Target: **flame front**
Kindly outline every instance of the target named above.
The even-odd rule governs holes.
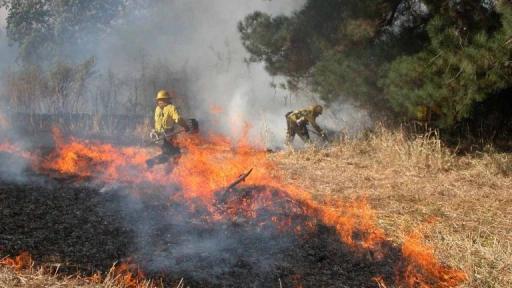
[[[335,228],[341,240],[356,250],[372,250],[375,260],[386,255],[378,250],[382,243],[387,240],[385,234],[375,224],[375,214],[365,199],[356,199],[342,203],[332,203],[328,206],[316,204],[309,193],[291,184],[285,184],[281,173],[276,164],[268,160],[266,151],[250,145],[243,139],[233,145],[228,139],[215,135],[209,135],[209,140],[196,136],[181,136],[180,140],[185,152],[171,174],[165,173],[164,169],[147,170],[144,161],[152,156],[155,151],[133,147],[117,147],[112,145],[74,139],[64,141],[58,130],[54,130],[56,146],[54,151],[42,159],[37,159],[32,155],[28,155],[35,161],[34,166],[42,173],[76,176],[81,181],[96,181],[106,183],[122,183],[126,185],[133,185],[134,193],[143,193],[137,190],[137,184],[148,182],[166,186],[177,185],[181,188],[180,193],[167,201],[184,201],[190,204],[190,209],[194,209],[194,205],[200,205],[210,210],[212,215],[221,217],[219,211],[214,208],[215,193],[226,187],[246,171],[253,169],[251,174],[240,187],[257,185],[268,187],[261,193],[270,195],[273,188],[287,192],[290,209],[295,213],[302,213]],[[463,272],[443,266],[436,261],[430,249],[414,238],[402,247],[403,255],[409,259],[411,263],[402,275],[397,275],[398,281],[410,287],[428,287],[433,282],[440,287],[453,287],[464,281],[465,277]],[[271,196],[260,198],[260,202],[238,202],[244,207],[245,217],[254,217],[259,208],[273,205]],[[290,227],[289,218],[272,217],[266,220],[276,222],[281,229],[289,228],[299,234],[314,228],[314,223],[305,222],[302,226]],[[235,217],[234,211],[241,211],[236,207],[227,207],[222,211]],[[132,284],[141,279],[136,277],[123,280]],[[376,275],[379,286],[385,285],[383,280]],[[3,151],[11,147],[4,143],[1,147]],[[301,202],[300,207],[295,204]]]
[[[94,143],[87,141],[79,141],[73,138],[68,142],[64,141],[61,134],[58,130],[54,129],[53,132],[56,145],[55,150],[41,161],[39,168],[42,172],[48,173],[52,171],[56,171],[61,174],[77,176],[84,179],[92,178],[103,182],[110,183],[116,181],[141,181],[149,177],[140,175],[144,165],[144,161],[149,157],[148,153],[135,147],[116,147],[111,144],[106,144]]]
[[[431,283],[435,279],[437,283],[437,287],[454,287],[466,280],[466,275],[461,271],[449,267],[438,262],[433,256],[432,247],[424,245],[421,241],[421,234],[415,233],[410,236],[402,247],[403,255],[411,260],[411,265],[408,266],[404,275],[404,280],[408,283],[410,287],[431,287],[425,283]],[[420,269],[423,273],[417,273]]]

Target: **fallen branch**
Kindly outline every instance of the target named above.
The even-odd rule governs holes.
[[[222,204],[226,204],[227,193],[238,184],[241,182],[245,181],[245,180],[252,171],[254,169],[252,168],[246,172],[242,174],[233,182],[225,188],[222,194],[221,196],[220,194],[220,201],[218,201]]]
[[[245,173],[239,176],[239,178],[229,185],[225,190],[225,192],[227,192],[233,188],[235,186],[241,182],[245,181],[245,180],[252,171],[254,169],[252,168]]]

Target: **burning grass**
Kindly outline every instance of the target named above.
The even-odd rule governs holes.
[[[429,246],[422,248],[429,250],[445,263],[463,269],[468,279],[458,287],[512,287],[512,221],[512,182],[510,177],[512,170],[510,154],[498,153],[491,149],[487,152],[473,155],[457,156],[450,150],[442,146],[435,134],[427,134],[411,140],[400,132],[391,132],[383,129],[365,140],[346,141],[329,149],[317,150],[280,152],[270,156],[285,173],[285,180],[311,192],[315,201],[328,203],[328,199],[343,199],[355,197],[365,197],[375,213],[376,223],[394,243],[410,243],[418,233],[424,237],[421,242]]]
[[[137,280],[131,271],[126,274],[122,267],[112,267],[105,276],[96,274],[90,277],[83,278],[80,274],[70,275],[59,274],[58,266],[50,267],[45,267],[41,266],[37,269],[34,268],[34,263],[28,253],[25,252],[18,256],[13,258],[5,258],[0,261],[0,287],[32,287],[36,288],[53,287],[86,287],[90,288],[103,287],[119,288],[126,287],[133,287],[148,288],[155,287],[150,281],[144,280]]]
[[[0,195],[3,204],[10,203],[1,211],[11,219],[36,212],[35,207],[42,208],[30,224],[8,220],[10,232],[0,236],[3,254],[12,255],[28,250],[38,263],[70,263],[66,268],[76,267],[92,276],[99,271],[108,271],[113,262],[130,260],[146,274],[140,279],[160,279],[159,285],[170,287],[222,287],[283,285],[287,287],[311,286],[384,287],[455,287],[497,287],[510,285],[510,222],[510,197],[506,155],[490,154],[479,158],[454,156],[431,135],[411,140],[398,133],[381,131],[378,135],[365,140],[349,141],[321,150],[266,152],[241,143],[234,145],[214,136],[211,141],[192,137],[186,139],[187,151],[170,178],[162,170],[145,171],[140,160],[152,152],[146,149],[121,148],[106,144],[88,143],[73,139],[69,142],[57,137],[55,149],[31,166],[31,172],[44,177],[37,186],[13,184]],[[229,190],[225,188],[249,168],[254,168],[247,180]],[[129,285],[150,285],[130,282],[138,278],[136,274],[124,274]],[[500,272],[487,271],[487,265],[497,265]],[[23,234],[16,225],[30,225]],[[21,241],[15,246],[11,236]],[[96,283],[109,279],[100,277]],[[21,203],[20,211],[13,208]],[[46,245],[43,249],[33,243]]]

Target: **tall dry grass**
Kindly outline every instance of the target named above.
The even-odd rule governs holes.
[[[443,146],[437,133],[432,131],[413,138],[402,131],[391,131],[381,128],[362,139],[345,140],[326,149],[319,150],[314,148],[304,151],[283,151],[270,156],[285,173],[287,180],[312,192],[315,200],[321,203],[326,199],[344,199],[348,197],[366,197],[377,215],[378,224],[395,243],[401,244],[411,232],[424,233],[426,244],[431,245],[438,259],[467,273],[468,279],[461,287],[512,287],[512,159],[510,154],[499,153],[490,148],[486,151],[475,155],[458,156],[451,150]]]

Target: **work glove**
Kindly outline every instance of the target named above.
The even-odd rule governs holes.
[[[150,133],[150,139],[153,140],[158,139],[158,134],[154,128]]]

